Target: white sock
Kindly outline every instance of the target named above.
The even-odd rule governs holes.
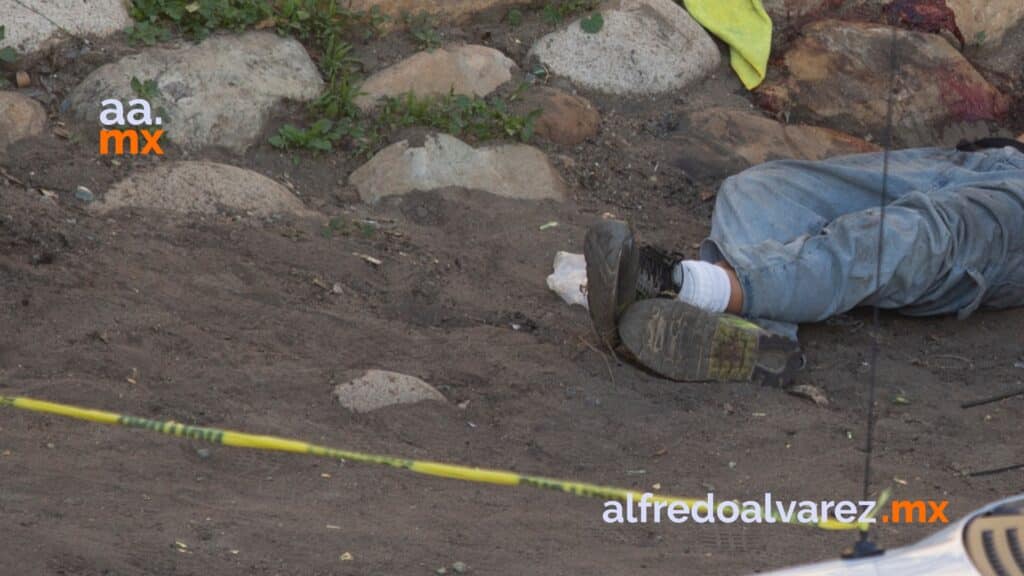
[[[678,295],[678,299],[706,311],[719,313],[725,311],[728,305],[731,294],[731,286],[728,274],[725,269],[707,262],[692,260],[683,260],[677,264],[673,272],[674,280],[678,278],[683,285]]]

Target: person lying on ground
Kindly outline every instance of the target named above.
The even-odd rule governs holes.
[[[890,151],[886,172],[883,153],[858,154],[817,161],[773,160],[726,179],[718,192],[709,237],[702,242],[697,259],[682,259],[655,247],[638,245],[629,226],[622,221],[605,220],[588,229],[585,240],[588,306],[593,323],[601,339],[612,348],[621,343],[636,362],[663,376],[680,381],[756,381],[768,384],[788,383],[804,363],[796,338],[796,323],[821,321],[865,304],[916,316],[951,314],[964,318],[980,307],[1001,308],[1024,305],[1024,134],[1020,142],[1010,139],[986,139],[954,149],[925,148]],[[884,228],[880,229],[883,182],[886,190]]]

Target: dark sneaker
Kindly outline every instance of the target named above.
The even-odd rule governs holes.
[[[631,229],[624,221],[606,220],[593,225],[585,235],[584,250],[587,273],[587,296],[589,312],[596,331],[604,344],[614,348],[618,342],[617,319],[635,302],[640,259]]]
[[[680,287],[676,285],[673,279],[673,270],[676,264],[683,259],[682,255],[674,253],[669,253],[652,246],[645,246],[639,247],[639,270],[637,282],[637,293],[639,299],[652,298],[665,295],[673,296],[678,292]]]
[[[619,334],[624,345],[642,365],[667,378],[683,381],[749,381],[778,386],[789,384],[804,362],[797,342],[767,331],[754,324],[733,315],[710,313],[680,301],[667,299],[651,299],[634,303],[620,318]]]

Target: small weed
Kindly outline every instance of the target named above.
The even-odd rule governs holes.
[[[442,42],[442,38],[436,27],[436,18],[426,11],[422,11],[414,15],[407,12],[403,14],[403,20],[420,50],[426,50],[431,51],[440,46]]]
[[[149,101],[156,100],[161,94],[156,81],[152,79],[148,79],[144,81],[140,81],[137,77],[133,76],[130,81],[130,85],[135,95],[142,99]]]
[[[506,19],[510,27],[516,28],[521,25],[524,17],[522,11],[515,8],[511,8],[507,14]]]
[[[975,44],[980,45],[984,43],[987,38],[987,33],[984,30],[976,32],[974,40],[975,40]]]
[[[601,0],[563,0],[559,1],[551,0],[543,8],[541,12],[543,20],[550,25],[555,26],[559,25],[564,21],[577,14],[591,11],[597,8]]]
[[[510,100],[494,97],[487,99],[471,96],[452,94],[441,97],[419,97],[412,93],[387,99],[381,109],[380,122],[390,128],[424,126],[437,129],[457,136],[465,134],[480,140],[503,138],[513,138],[526,142],[532,137],[536,118],[540,113],[540,109],[524,115],[513,113],[509,107]]]
[[[326,152],[331,150],[334,143],[343,136],[343,132],[332,120],[321,118],[307,128],[303,129],[287,123],[279,129],[278,133],[269,139],[270,145],[283,150],[308,149],[320,152]]]
[[[17,52],[12,47],[0,48],[0,64],[7,64],[12,63],[17,60],[18,56]],[[5,37],[5,26],[0,25],[0,42],[2,42]],[[0,87],[4,87],[10,83],[4,78],[0,76]]]
[[[373,237],[377,230],[377,226],[371,222],[363,221],[348,221],[342,217],[338,216],[330,219],[327,225],[321,227],[320,233],[323,238],[331,238],[337,236],[349,236],[357,232],[362,238],[369,238]]]
[[[603,15],[599,12],[595,12],[590,15],[580,20],[581,29],[588,34],[596,34],[603,28],[604,22]]]
[[[138,44],[142,44],[150,46],[169,39],[171,33],[165,27],[147,21],[143,21],[135,24],[128,29],[127,33],[129,41]]]
[[[268,0],[131,0],[131,15],[136,22],[175,27],[184,37],[194,40],[201,40],[217,29],[242,30],[266,20],[274,15],[274,5]],[[153,30],[149,28],[135,31],[136,36],[141,39],[155,38]]]

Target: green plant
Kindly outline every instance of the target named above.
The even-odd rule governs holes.
[[[13,63],[18,57],[17,53],[12,47],[0,48],[0,64]],[[0,42],[2,42],[5,37],[5,27],[0,24]],[[0,87],[5,87],[10,83],[0,75]]]
[[[585,32],[591,34],[596,34],[603,28],[604,22],[603,15],[599,12],[593,12],[592,14],[580,20],[581,29]]]
[[[159,42],[165,41],[170,38],[170,33],[168,29],[158,24],[152,22],[144,21],[135,24],[128,29],[127,34],[129,41],[138,44],[153,45]]]
[[[140,81],[137,77],[133,76],[130,81],[131,88],[135,94],[137,96],[148,101],[152,101],[156,99],[161,95],[156,80],[150,79]]]
[[[432,50],[440,46],[442,42],[442,38],[436,27],[436,19],[429,13],[424,10],[414,15],[407,12],[403,14],[403,20],[420,50]]]
[[[274,4],[268,0],[131,0],[131,15],[136,22],[175,28],[186,38],[197,40],[203,39],[213,31],[219,29],[240,30],[250,27],[266,20],[274,15]],[[136,31],[136,35],[143,39],[150,37],[152,30],[147,28],[143,31]]]
[[[577,14],[594,10],[600,5],[600,0],[568,0],[554,1],[548,2],[543,8],[541,13],[544,21],[550,25],[555,26],[559,25],[565,20]]]
[[[521,25],[523,21],[523,12],[516,8],[511,8],[507,13],[506,19],[510,27],[517,27]]]
[[[518,114],[510,110],[509,103],[515,96],[508,100],[496,97],[485,99],[479,97],[453,94],[437,97],[420,97],[410,92],[403,96],[386,99],[379,114],[379,122],[390,129],[411,126],[424,126],[434,128],[455,135],[468,135],[479,140],[486,140],[506,137],[526,141],[532,137],[536,118],[540,113],[540,109],[524,114]]]
[[[279,129],[278,133],[269,139],[272,146],[283,150],[306,149],[322,152],[331,151],[334,142],[342,137],[343,132],[332,120],[321,118],[307,128],[303,129],[287,123]]]
[[[329,238],[340,235],[347,236],[357,233],[364,238],[370,238],[374,236],[377,230],[377,225],[372,222],[357,220],[349,221],[339,215],[330,219],[327,225],[321,227],[320,232],[321,236],[325,238]]]

